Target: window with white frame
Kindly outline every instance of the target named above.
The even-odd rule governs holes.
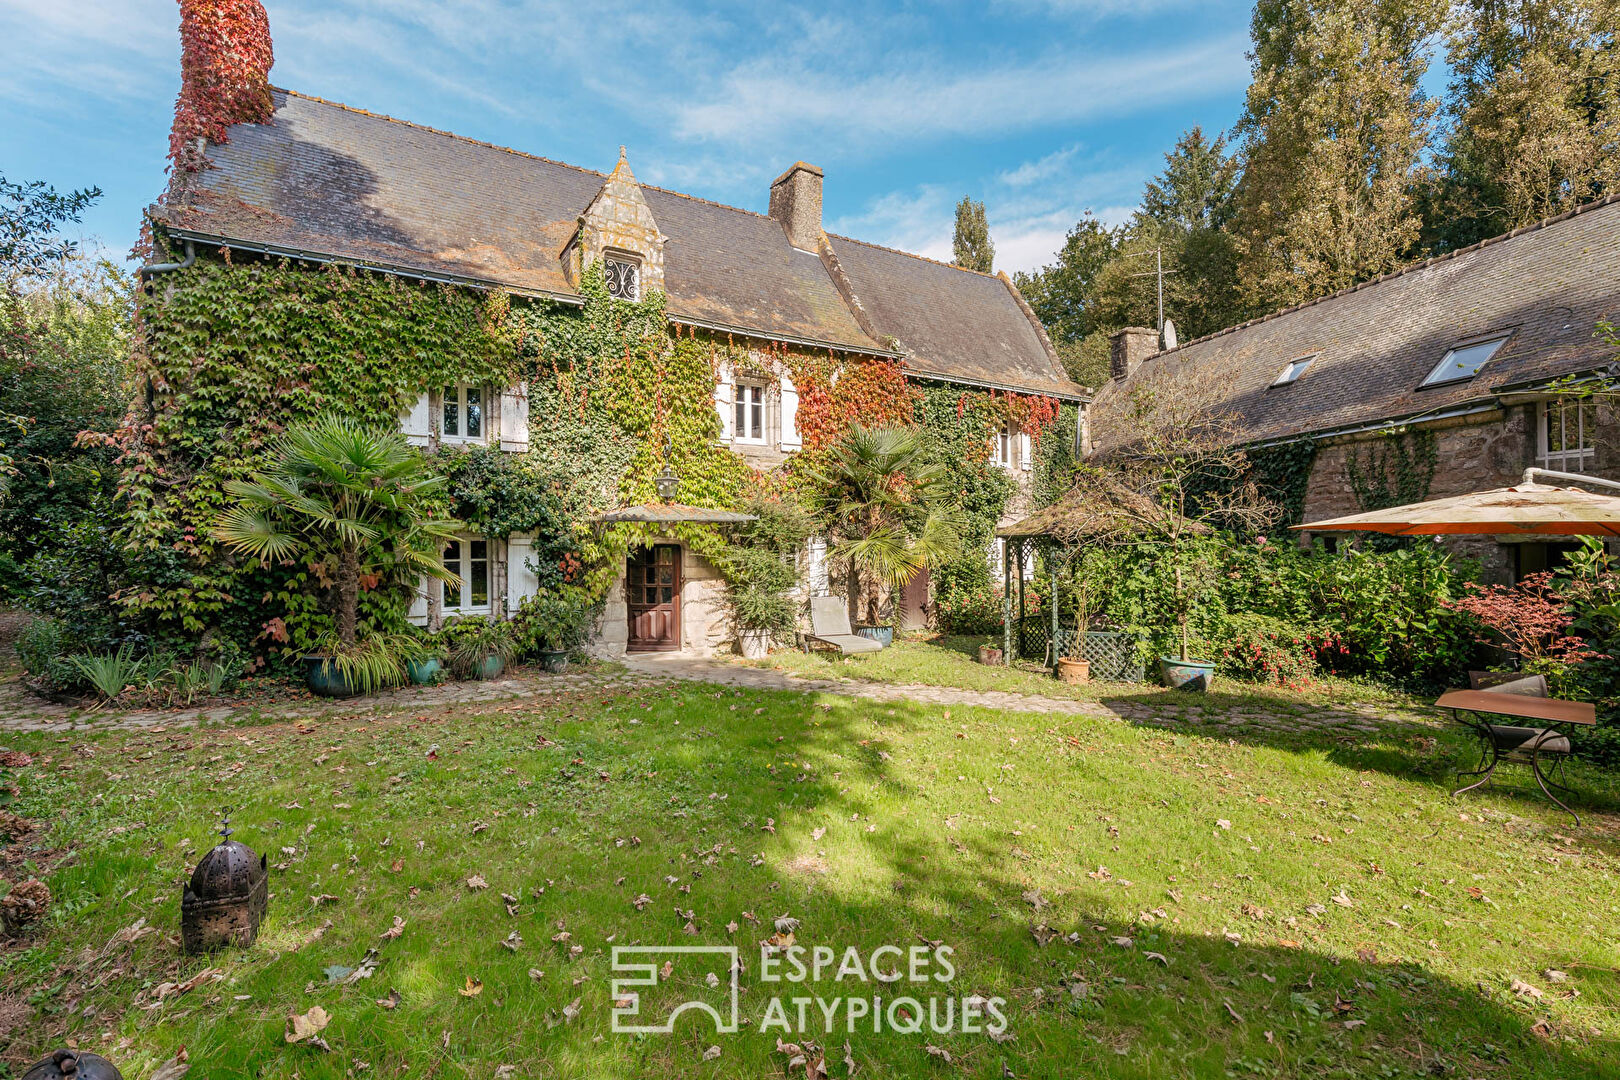
[[[1507,334],[1497,337],[1456,346],[1448,350],[1436,366],[1422,382],[1420,388],[1463,381],[1474,378],[1497,353],[1507,341]]]
[[[733,437],[736,442],[765,443],[765,412],[766,390],[763,380],[739,379],[734,385],[734,416]]]
[[[481,385],[457,383],[446,387],[443,392],[441,428],[441,439],[445,442],[482,443],[486,441],[488,424],[487,409],[487,392]]]
[[[640,301],[640,262],[633,257],[615,253],[606,253],[604,258],[606,281],[610,296],[620,300]]]
[[[1595,455],[1595,443],[1592,427],[1593,417],[1585,401],[1556,400],[1538,405],[1539,428],[1538,453],[1540,466],[1557,471],[1578,472],[1591,465]]]
[[[488,613],[491,609],[491,566],[489,541],[482,537],[468,535],[447,541],[442,550],[442,565],[460,578],[459,582],[441,582],[441,609],[446,614]]]
[[[1011,470],[1014,466],[1014,456],[1017,439],[1017,434],[1010,425],[1005,425],[992,436],[991,460],[994,464]]]

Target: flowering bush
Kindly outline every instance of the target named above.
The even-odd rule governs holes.
[[[1319,658],[1325,653],[1342,651],[1346,648],[1333,632],[1298,626],[1270,616],[1245,614],[1230,616],[1218,656],[1222,673],[1237,679],[1298,689],[1310,683],[1320,668]]]
[[[943,587],[937,591],[934,602],[934,619],[939,629],[948,634],[969,635],[999,634],[1002,628],[1003,611],[1001,590],[989,584],[967,586]]]

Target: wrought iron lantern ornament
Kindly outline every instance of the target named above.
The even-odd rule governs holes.
[[[97,1054],[67,1049],[59,1049],[28,1069],[23,1075],[22,1080],[123,1080],[121,1073],[108,1059]]]
[[[677,495],[679,486],[679,477],[667,462],[663,469],[654,480],[655,487],[661,502],[672,503]]]
[[[222,842],[205,854],[198,864],[183,895],[181,925],[183,948],[188,953],[206,953],[225,946],[252,946],[267,907],[268,895],[267,858],[259,855],[243,844],[232,840],[227,811],[221,828]]]

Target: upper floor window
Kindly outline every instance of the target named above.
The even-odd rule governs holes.
[[[486,393],[482,386],[464,383],[457,383],[446,387],[443,393],[443,409],[441,435],[445,442],[484,442],[486,438],[487,419],[486,414]]]
[[[1492,339],[1463,345],[1450,349],[1420,385],[1426,387],[1471,379],[1490,361],[1507,341],[1507,335]]]
[[[610,253],[604,256],[607,286],[610,296],[620,300],[640,301],[640,263],[632,257]]]
[[[762,381],[737,380],[734,390],[734,420],[733,437],[735,441],[761,443],[765,441],[765,386]]]
[[[1586,402],[1559,400],[1538,405],[1539,424],[1538,455],[1541,467],[1557,471],[1580,472],[1591,464],[1595,456],[1595,443],[1592,426],[1593,417]]]
[[[491,609],[489,542],[483,537],[467,536],[446,542],[442,552],[442,562],[445,568],[460,577],[459,583],[442,582],[441,609],[446,614],[488,613]]]
[[[991,460],[994,464],[1010,469],[1014,467],[1014,449],[1016,442],[1016,434],[1010,425],[1005,425],[992,436]]]

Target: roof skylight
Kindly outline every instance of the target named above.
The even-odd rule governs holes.
[[[1278,386],[1292,384],[1304,375],[1318,354],[1312,353],[1296,359],[1287,364],[1271,385]]]
[[[1488,363],[1506,342],[1507,336],[1451,348],[1420,385],[1426,387],[1471,379]]]

